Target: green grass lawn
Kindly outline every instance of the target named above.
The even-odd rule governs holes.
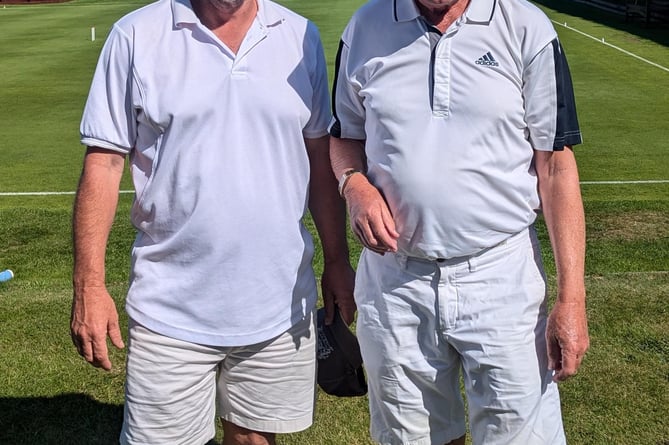
[[[147,2],[79,0],[64,4],[0,7],[0,269],[13,268],[16,278],[0,286],[0,445],[115,444],[120,426],[123,400],[124,351],[113,351],[114,371],[106,373],[91,367],[78,356],[69,338],[71,252],[70,229],[72,194],[39,196],[7,195],[11,192],[70,192],[75,190],[84,150],[78,143],[79,120],[95,64],[109,27],[119,16]],[[578,376],[561,385],[566,432],[571,445],[667,445],[669,441],[669,182],[669,152],[669,73],[602,43],[600,39],[664,67],[669,67],[669,48],[661,44],[668,31],[620,23],[622,18],[609,16],[593,17],[591,10],[563,8],[565,1],[541,0],[541,6],[555,21],[597,38],[590,38],[563,26],[556,26],[571,65],[585,143],[577,148],[588,227],[587,282],[591,347]],[[338,399],[320,393],[315,425],[305,432],[282,437],[282,444],[346,445],[369,444],[366,398]],[[130,194],[123,194],[108,249],[108,285],[122,313],[128,270],[129,249],[135,234],[129,223]],[[282,0],[284,4],[313,19],[320,28],[332,77],[332,67],[339,36],[346,22],[361,1],[347,0],[326,3],[301,0]],[[550,278],[555,274],[547,248],[545,258]],[[547,245],[546,229],[539,223],[542,242]],[[354,261],[360,248],[352,240]],[[96,28],[97,39],[91,42],[91,26]],[[131,188],[127,177],[122,188]]]

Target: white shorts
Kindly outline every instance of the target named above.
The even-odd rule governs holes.
[[[172,339],[149,330],[130,320],[124,418],[120,444],[183,445],[202,445],[215,437],[216,408],[220,417],[236,425],[255,431],[278,433],[288,433],[306,429],[313,423],[316,377],[314,314],[300,322],[279,337],[256,345],[240,347],[213,347]]]
[[[460,389],[460,373],[463,372],[472,440],[474,445],[559,445],[565,443],[557,385],[552,382],[552,372],[548,370],[545,335],[546,317],[546,285],[536,233],[533,228],[513,236],[501,244],[472,257],[438,261],[431,261],[390,254],[382,256],[367,250],[362,253],[356,278],[357,332],[368,377],[372,437],[376,442],[387,445],[426,445],[446,443],[465,434],[465,410]]]

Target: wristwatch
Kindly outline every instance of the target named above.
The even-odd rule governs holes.
[[[353,175],[357,173],[363,173],[359,170],[355,169],[352,168],[345,171],[341,176],[339,180],[338,189],[340,196],[343,197],[343,193],[346,185],[351,177]]]

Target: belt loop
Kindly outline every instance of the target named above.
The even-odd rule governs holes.
[[[476,257],[471,257],[467,260],[469,271],[471,273],[475,272],[477,268],[477,263],[476,265],[477,259]]]

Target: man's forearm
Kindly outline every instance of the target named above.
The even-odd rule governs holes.
[[[338,180],[347,170],[353,169],[365,172],[366,168],[366,160],[364,148],[364,141],[352,139],[343,139],[332,137],[330,139],[330,156],[332,169],[335,175]]]
[[[113,222],[118,200],[118,191],[124,165],[123,155],[91,149],[86,155],[73,210],[73,233],[74,261],[73,282],[76,293],[81,289],[88,287],[100,287],[105,285],[105,253],[107,241]]]
[[[328,152],[328,137],[307,140],[307,146],[309,154],[311,172],[310,181],[309,208],[321,241],[325,262],[342,260],[349,261],[349,254],[346,233],[346,212],[344,202],[339,196],[337,190],[337,182],[330,166],[330,158]]]
[[[561,157],[552,159],[539,179],[539,188],[541,195],[543,211],[553,250],[556,266],[558,285],[558,298],[564,298],[578,301],[585,297],[584,292],[585,227],[584,213],[576,165],[572,151],[566,148],[564,153],[557,153],[553,155]]]

